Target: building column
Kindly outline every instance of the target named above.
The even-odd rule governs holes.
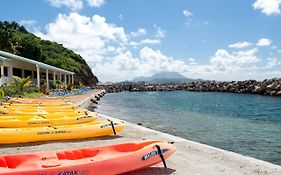
[[[25,76],[23,67],[21,70],[22,74],[22,77],[20,78],[24,78]]]
[[[62,84],[61,80],[62,81],[61,71],[60,73],[59,71],[59,80]]]
[[[37,87],[40,88],[40,69],[38,65],[36,65],[37,71]]]
[[[67,76],[68,75],[64,74],[64,84],[66,87],[67,83]]]
[[[72,85],[74,85],[74,75],[72,73]]]
[[[12,67],[8,67],[8,82],[6,83],[13,81],[13,67],[11,66]]]
[[[49,88],[49,78],[48,69],[46,69],[46,86],[48,90]]]
[[[5,83],[4,70],[3,62],[2,61],[1,68],[1,84],[0,85],[6,84]]]
[[[34,83],[34,70],[32,70],[31,77],[32,82]]]
[[[70,80],[71,75],[69,73],[68,76],[68,84],[71,84],[71,78]]]
[[[56,83],[56,75],[54,70],[53,73],[53,82]]]

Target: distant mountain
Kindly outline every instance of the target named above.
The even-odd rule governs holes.
[[[184,76],[177,72],[158,72],[149,77],[145,77],[143,76],[137,77],[132,80],[133,82],[137,82],[154,83],[160,84],[167,83],[173,83],[186,82],[199,81],[197,80],[188,78]]]

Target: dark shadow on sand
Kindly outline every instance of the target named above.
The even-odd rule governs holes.
[[[8,148],[19,147],[23,147],[36,146],[45,144],[54,143],[62,143],[77,142],[90,141],[107,140],[113,140],[118,138],[122,138],[124,136],[116,135],[108,135],[110,136],[105,136],[92,138],[80,139],[76,139],[62,140],[46,141],[35,142],[27,143],[20,143],[10,144],[6,144],[0,145],[0,148]]]
[[[148,168],[147,168],[131,172],[122,174],[123,175],[169,175],[175,172],[177,172],[173,169],[168,168],[166,169],[163,167],[150,167]]]

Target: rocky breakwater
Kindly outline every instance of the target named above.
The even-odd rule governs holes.
[[[266,79],[262,81],[251,80],[239,81],[226,82],[210,81],[206,81],[194,82],[186,84],[185,90],[192,91],[205,91],[226,92],[235,93],[256,94],[264,95],[277,96],[281,96],[281,78],[276,78],[272,79]]]
[[[270,79],[266,79],[262,81],[251,80],[239,81],[224,82],[220,81],[207,80],[194,82],[182,83],[155,84],[140,84],[132,83],[128,84],[128,83],[124,84],[120,83],[108,85],[102,85],[96,88],[105,89],[107,93],[112,93],[124,91],[164,91],[183,90],[190,91],[205,92],[203,91],[220,92],[236,93],[253,94],[265,95],[276,96],[281,96],[281,78],[274,78]]]
[[[97,109],[98,102],[106,93],[107,92],[103,91],[102,92],[96,95],[90,99],[90,104],[88,106],[88,110],[93,111],[95,111],[96,107]]]

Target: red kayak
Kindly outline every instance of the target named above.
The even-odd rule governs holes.
[[[169,143],[157,141],[142,141],[140,142],[134,142],[119,144],[97,147],[78,149],[59,151],[42,152],[25,154],[9,155],[4,155],[0,156],[0,175],[113,175],[127,172],[152,166],[161,162],[162,161],[166,168],[165,159],[175,152],[175,147]]]

